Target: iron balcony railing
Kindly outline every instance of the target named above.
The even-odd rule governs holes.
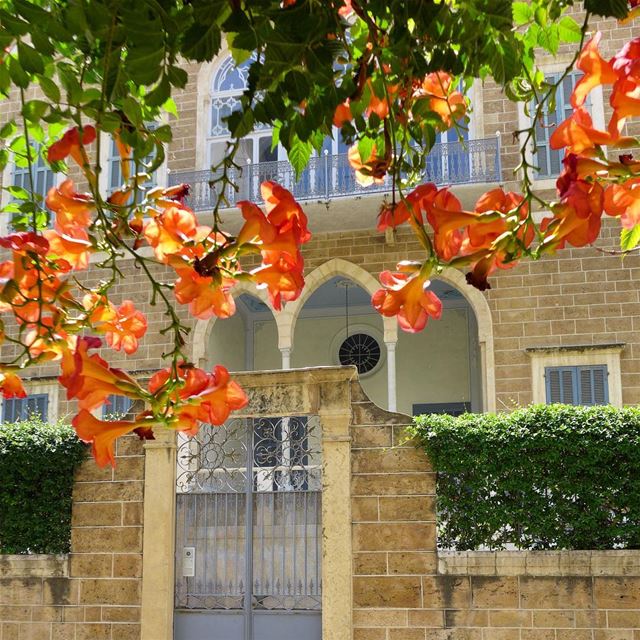
[[[297,200],[327,200],[333,198],[384,192],[390,191],[391,183],[389,179],[369,187],[362,187],[356,182],[354,172],[348,161],[347,154],[326,154],[311,159],[300,178],[296,180],[295,171],[288,161],[278,161],[250,164],[231,173],[231,177],[238,186],[238,192],[229,186],[225,195],[229,206],[233,207],[238,201],[247,200],[261,202],[260,185],[263,181],[273,180],[290,190]],[[459,142],[437,143],[427,158],[424,181],[442,185],[450,185],[501,182],[500,137]],[[212,208],[219,194],[211,185],[213,177],[209,170],[189,172],[172,172],[169,176],[169,185],[188,183],[191,188],[186,203],[196,211]]]

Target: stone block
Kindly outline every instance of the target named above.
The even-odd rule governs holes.
[[[74,553],[70,555],[70,575],[73,577],[108,577],[112,575],[112,563],[113,555],[109,553],[90,553],[82,554]]]
[[[470,581],[468,577],[452,576],[423,576],[422,580],[424,607],[431,608],[463,609],[471,606],[471,592]]]
[[[72,549],[77,552],[106,552],[122,553],[131,552],[137,552],[141,551],[142,539],[142,529],[139,527],[125,527],[91,528],[72,528]]]
[[[353,553],[353,567],[354,575],[383,575],[387,573],[387,554],[384,552],[379,552],[375,553]]]
[[[3,640],[19,640],[20,623],[14,622],[8,623],[2,623],[0,627],[0,633]]]
[[[29,622],[27,623],[20,623],[19,628],[19,634],[18,636],[20,640],[50,640],[51,636],[51,623]],[[2,640],[4,640],[5,636],[3,632]]]
[[[31,611],[32,607],[27,605],[0,605],[0,621],[7,622],[16,622],[30,620],[31,618]]]
[[[39,622],[62,622],[63,618],[63,606],[39,606],[32,608],[32,613],[31,620]]]
[[[142,554],[114,554],[113,559],[113,576],[117,578],[125,577],[124,578],[142,577]]]
[[[352,469],[354,473],[380,473],[387,472],[391,473],[404,472],[420,472],[429,470],[424,452],[415,448],[399,448],[355,449],[352,453]]]
[[[104,606],[102,609],[102,620],[106,622],[140,622],[140,606],[134,606],[123,607],[113,606]]]
[[[353,547],[355,551],[365,551],[369,550],[380,551],[393,551],[420,550],[435,551],[436,545],[436,535],[435,524],[429,523],[365,523],[353,525]]]
[[[402,575],[402,574],[429,575],[437,573],[437,554],[434,552],[408,552],[388,552],[388,570],[389,574]]]
[[[352,522],[363,522],[378,521],[378,498],[374,497],[356,497],[351,500],[352,510]]]
[[[407,610],[381,609],[355,609],[353,612],[353,623],[354,627],[388,627],[393,626],[395,627],[407,625]]]
[[[587,609],[593,607],[591,580],[587,578],[573,577],[560,578],[528,577],[522,577],[520,581],[521,606],[525,608],[540,609],[550,608],[563,609]]]
[[[470,627],[488,627],[489,615],[487,610],[469,609],[462,609],[458,610],[452,609],[448,609],[444,611],[445,619],[445,627],[449,628]]]
[[[441,609],[416,609],[408,611],[408,622],[409,626],[415,626],[427,628],[440,628],[444,626],[444,611]]]
[[[618,612],[615,611],[611,611],[591,609],[587,609],[583,610],[575,610],[575,626],[578,628],[603,628],[609,626],[607,622],[609,616]]]
[[[435,473],[398,473],[394,474],[359,474],[352,477],[352,496],[371,496],[376,495],[380,496],[401,495],[433,495],[435,491]]]
[[[388,629],[388,640],[425,640],[425,630],[420,628],[408,628],[392,628]]]
[[[78,581],[68,578],[51,578],[43,581],[43,603],[57,605],[73,605],[78,604]]]
[[[503,610],[491,610],[489,613],[489,626],[494,627],[532,627],[532,615],[531,611],[516,609],[505,609]]]
[[[111,623],[85,623],[76,625],[76,640],[111,640]]]
[[[24,603],[28,603],[36,605],[42,603],[42,580],[38,578],[0,578],[0,603],[8,605],[24,605]]]
[[[519,604],[518,593],[518,579],[514,577],[490,577],[472,576],[471,581],[473,606],[477,607],[494,609],[501,608],[511,609],[518,608]]]
[[[111,640],[139,640],[141,632],[140,625],[138,624],[112,624],[112,633]]]
[[[557,629],[556,632],[556,640],[593,640],[592,630],[582,629]]]
[[[555,640],[555,629],[520,629],[520,640]]]
[[[82,622],[84,619],[84,606],[64,606],[63,609],[63,621],[70,623]]]
[[[75,633],[76,625],[71,623],[61,623],[57,624],[53,624],[51,628],[51,640],[75,640]]]
[[[400,521],[404,520],[417,521],[435,521],[436,517],[435,510],[435,499],[431,496],[398,496],[394,497],[382,497],[379,499],[380,521]]]
[[[608,626],[612,628],[623,628],[640,629],[640,611],[615,610],[607,611]]]
[[[122,524],[125,526],[129,526],[142,525],[143,521],[143,502],[126,502],[122,503],[123,511],[123,519]]]
[[[623,630],[621,629],[600,629],[594,631],[593,640],[634,640],[634,631],[630,629]]]
[[[382,628],[355,628],[353,631],[353,640],[387,640],[387,633],[386,629]]]
[[[144,480],[144,457],[140,456],[136,456],[134,457],[124,457],[118,460],[114,472],[114,480]]]
[[[378,576],[380,577],[354,577],[353,584],[354,607],[367,607],[378,608],[382,607],[405,608],[416,608],[422,606],[421,582],[419,577]]]
[[[575,626],[575,611],[569,610],[558,610],[550,609],[548,610],[543,610],[533,611],[532,622],[532,626],[546,628],[570,628]]]
[[[82,579],[80,590],[80,603],[85,605],[89,604],[108,605],[138,605],[140,601],[140,581],[133,579],[121,579],[117,580],[99,579]]]
[[[118,502],[114,502],[82,503],[78,502],[74,504],[72,514],[72,527],[95,526],[120,526],[122,523],[122,503]]]
[[[143,482],[139,481],[127,481],[123,482],[78,482],[74,485],[73,498],[74,502],[95,502],[142,501],[143,497]]]
[[[392,446],[392,431],[390,427],[384,426],[352,426],[350,431],[352,439],[352,449],[370,447],[388,447]]]
[[[366,403],[357,403],[352,405],[353,409],[353,425],[406,425],[410,424],[411,419],[406,415],[388,412],[378,407],[372,402]]]
[[[600,609],[640,609],[640,578],[600,577],[593,578],[594,586],[594,596],[595,606]]]

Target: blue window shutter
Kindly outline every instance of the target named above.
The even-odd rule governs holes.
[[[591,365],[587,366],[557,367],[545,367],[546,402],[588,406],[607,404],[609,400],[608,387],[608,371],[606,365]]]
[[[573,109],[570,103],[570,96],[580,75],[579,73],[573,72],[566,77],[556,91],[555,102],[555,110],[551,112],[545,112],[541,121],[536,122],[536,142],[537,148],[535,161],[539,169],[538,176],[542,178],[558,176],[562,168],[562,159],[564,155],[564,150],[554,150],[550,148],[549,139],[553,132],[560,123],[572,114]],[[547,74],[546,81],[554,83],[558,81],[560,74]],[[586,108],[590,110],[589,98],[585,103]],[[531,107],[535,109],[535,104]]]
[[[127,417],[130,412],[133,402],[128,396],[110,395],[107,402],[102,406],[102,418],[106,420],[121,420]]]
[[[608,388],[608,370],[606,365],[596,365],[594,366],[585,366],[579,367],[580,404],[585,405],[600,405],[607,404],[609,399]]]
[[[25,420],[32,415],[38,415],[42,421],[46,422],[48,418],[48,394],[33,394],[23,398],[17,398],[5,399],[3,404],[2,421],[8,423]]]

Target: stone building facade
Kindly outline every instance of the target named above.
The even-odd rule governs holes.
[[[255,196],[261,178],[277,178],[293,188],[309,216],[313,239],[304,248],[307,287],[299,300],[272,314],[262,293],[237,286],[238,315],[226,321],[193,321],[182,308],[178,312],[192,328],[187,349],[197,365],[226,364],[261,402],[249,406],[247,419],[319,415],[322,445],[322,640],[638,640],[640,624],[640,561],[636,552],[468,553],[439,552],[436,547],[434,474],[424,456],[401,438],[411,413],[434,411],[492,411],[556,399],[579,403],[639,404],[640,400],[640,257],[611,255],[618,244],[619,222],[607,219],[597,246],[568,250],[494,274],[485,294],[467,286],[461,272],[443,272],[433,286],[445,304],[442,321],[432,321],[420,336],[400,333],[394,319],[383,319],[370,308],[369,295],[378,288],[377,275],[403,259],[421,259],[420,248],[406,228],[385,236],[373,230],[384,191],[360,191],[345,171],[344,147],[329,141],[298,185],[293,183],[287,163],[264,142],[269,132],[256,132],[243,148],[241,195]],[[72,551],[68,558],[0,562],[0,640],[169,639],[173,637],[175,579],[187,545],[175,547],[177,450],[181,443],[167,433],[145,447],[130,437],[119,441],[116,470],[100,471],[87,462],[77,478],[74,500]],[[528,122],[523,108],[508,101],[493,84],[477,82],[471,94],[473,109],[466,146],[444,136],[433,152],[428,174],[440,185],[449,184],[467,207],[489,188],[518,189],[514,173],[520,155],[512,133]],[[193,183],[193,207],[206,224],[211,196],[206,173],[225,135],[216,116],[232,103],[242,80],[224,53],[213,64],[187,66],[189,85],[175,96],[179,114],[166,162],[154,178],[158,184]],[[109,361],[143,377],[162,366],[164,313],[144,296],[146,278],[125,259],[119,266],[126,278],[114,288],[114,302],[131,297],[149,320],[149,333],[133,357],[109,353]],[[58,390],[55,365],[38,368],[28,382],[29,394],[47,397],[45,418],[67,418],[74,410]],[[367,368],[354,383],[351,369],[307,369],[341,364],[341,351],[362,346],[354,336],[366,336]],[[632,28],[601,20],[603,54],[610,57],[632,35]],[[538,188],[552,188],[560,159],[543,146],[545,169],[537,178]],[[609,115],[606,96],[595,90],[590,106],[596,125],[603,126]],[[108,146],[104,145],[104,189],[114,184],[117,167]],[[572,59],[563,49],[557,57],[542,62],[551,75]],[[237,209],[223,210],[224,222],[233,230],[241,223]],[[0,123],[18,108],[16,100],[0,103]],[[83,277],[94,284],[105,275],[93,264]],[[8,165],[2,182],[9,185],[20,172]],[[171,274],[158,265],[153,277],[168,278]]]

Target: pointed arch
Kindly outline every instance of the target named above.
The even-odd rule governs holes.
[[[307,301],[318,288],[328,281],[337,276],[343,276],[352,280],[371,295],[380,288],[380,284],[372,274],[358,265],[341,258],[334,258],[324,263],[305,276],[305,287],[300,297],[296,300],[287,304],[285,309],[279,314],[279,348],[292,348],[296,322],[301,311]],[[382,317],[385,342],[397,342],[397,323],[395,318]]]
[[[192,331],[192,344],[191,361],[197,366],[202,367],[206,367],[207,351],[212,330],[218,318],[214,316],[209,319],[200,319],[196,321]],[[232,293],[235,300],[244,294],[248,294],[259,299],[267,305],[272,312],[276,325],[278,325],[278,314],[273,313],[268,298],[266,290],[258,289],[250,283],[244,282],[238,282],[234,287]],[[278,334],[281,332],[278,327]]]

